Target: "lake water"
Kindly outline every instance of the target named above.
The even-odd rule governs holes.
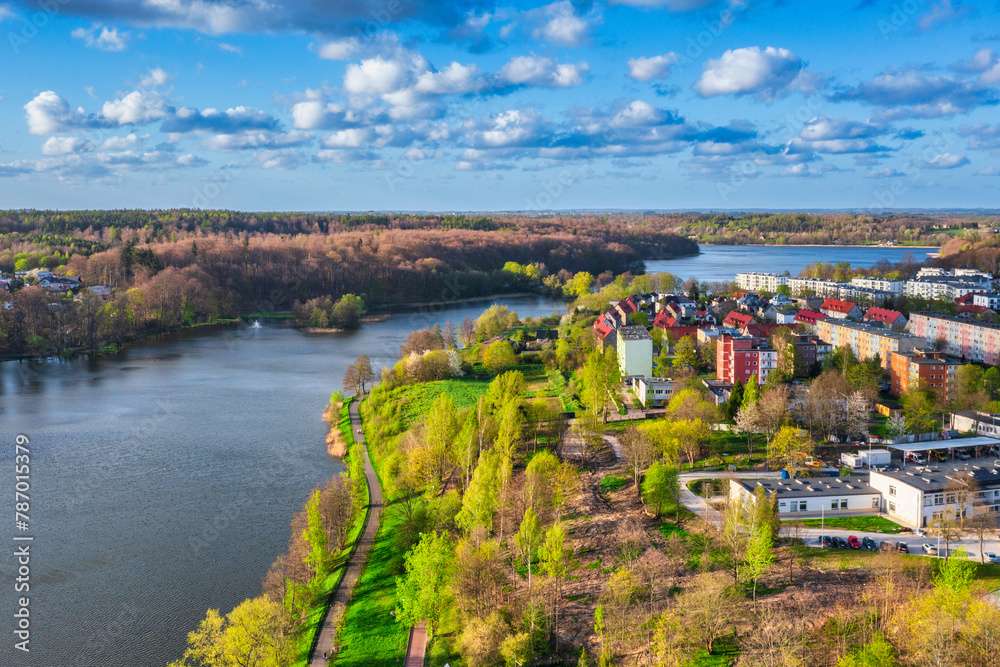
[[[923,261],[932,250],[924,248],[824,246],[819,247],[799,246],[701,245],[701,253],[695,256],[666,260],[653,260],[645,262],[647,272],[670,272],[684,279],[695,278],[701,281],[731,281],[735,273],[748,271],[785,272],[796,275],[809,264],[820,261],[831,263],[848,262],[855,266],[869,267],[884,259],[894,263],[910,258],[918,262]]]
[[[11,649],[14,563],[8,556],[0,560],[0,572],[6,593],[0,602],[4,638],[0,664],[48,667],[161,667],[181,653],[186,637],[210,606],[227,610],[243,598],[260,593],[260,582],[273,559],[286,548],[290,518],[303,504],[310,490],[340,469],[325,452],[322,413],[331,390],[339,388],[345,368],[357,355],[368,354],[377,366],[393,362],[405,337],[416,328],[477,316],[491,300],[446,309],[398,314],[350,334],[311,336],[286,327],[241,328],[191,335],[133,347],[117,357],[44,362],[5,362],[0,365],[0,432],[5,440],[0,461],[0,497],[13,499],[13,435],[25,432],[32,440],[32,637],[30,659]],[[527,317],[562,311],[562,303],[534,297],[497,300]],[[3,532],[10,546],[13,526]]]

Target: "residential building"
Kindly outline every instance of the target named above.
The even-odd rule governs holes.
[[[912,313],[907,328],[910,334],[918,337],[931,344],[940,346],[943,351],[950,355],[964,360],[994,365],[1000,364],[1000,325],[940,314],[920,313]]]
[[[718,407],[728,402],[734,385],[730,383],[720,380],[704,378],[702,382],[711,395],[714,402]]]
[[[983,511],[997,512],[1000,508],[1000,469],[966,464],[936,464],[931,466],[871,471],[869,485],[880,493],[885,514],[896,522],[913,529],[926,528],[938,517],[958,519]]]
[[[922,339],[917,336],[902,332],[893,331],[881,326],[828,318],[818,322],[816,326],[817,335],[834,348],[849,346],[858,359],[867,360],[878,356],[882,367],[888,369],[892,352],[909,352],[922,343]]]
[[[864,313],[863,320],[867,322],[876,322],[895,329],[904,329],[907,322],[906,318],[901,312],[891,309],[879,307],[870,307]]]
[[[982,436],[1000,437],[1000,414],[995,414],[977,411],[961,411],[950,414],[950,428],[956,431],[970,433],[975,433]]]
[[[851,284],[860,287],[871,290],[876,290],[890,293],[895,295],[902,294],[905,286],[905,281],[888,279],[879,277],[873,277],[867,276],[865,277],[855,277],[851,279]]]
[[[822,364],[828,354],[833,350],[833,346],[816,336],[808,335],[795,335],[793,340],[795,347],[795,374],[799,377],[809,377],[815,369]]]
[[[820,307],[820,312],[829,318],[838,319],[851,319],[856,320],[861,318],[861,309],[853,302],[832,298],[826,298]]]
[[[988,293],[976,293],[973,297],[973,305],[986,308],[995,311],[1000,311],[1000,293],[994,292]]]
[[[729,496],[732,500],[749,503],[755,502],[755,489],[759,486],[764,488],[768,495],[776,495],[778,516],[825,516],[869,514],[878,512],[881,504],[881,496],[878,490],[871,486],[867,475],[850,475],[842,478],[826,477],[783,479],[731,479]]]
[[[803,324],[809,326],[814,326],[821,320],[826,318],[826,315],[819,312],[806,309],[802,309],[797,312],[795,318],[796,323]]]
[[[889,368],[891,393],[897,397],[912,389],[925,388],[935,392],[944,402],[954,398],[956,371],[961,362],[938,352],[915,349],[905,353],[895,352],[891,354]]]
[[[618,329],[616,335],[616,348],[619,366],[622,375],[627,378],[639,376],[652,376],[652,340],[646,328],[641,326],[625,326]]]
[[[723,321],[723,325],[729,327],[740,329],[754,322],[754,319],[752,315],[734,310],[727,314]]]
[[[717,379],[734,384],[738,382],[745,383],[752,377],[756,377],[759,384],[763,384],[771,370],[777,366],[777,353],[770,345],[768,339],[749,336],[735,336],[724,334],[719,336],[716,347],[716,361]]]
[[[737,273],[735,277],[735,283],[741,289],[752,291],[762,291],[771,293],[775,293],[779,286],[788,284],[788,277],[774,273],[760,272],[747,272],[743,273]]]
[[[674,380],[667,378],[644,376],[639,376],[632,379],[632,388],[644,408],[662,407],[669,401],[675,390]]]

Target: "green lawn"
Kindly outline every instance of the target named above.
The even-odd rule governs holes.
[[[398,622],[393,616],[395,605],[395,578],[402,573],[403,555],[393,535],[404,519],[403,506],[397,502],[385,507],[379,529],[365,568],[348,605],[339,638],[340,649],[333,661],[333,665],[368,666],[397,666],[403,664],[410,628]]]
[[[834,529],[855,530],[861,532],[874,532],[896,534],[901,532],[905,529],[898,524],[881,516],[843,516],[809,519],[790,519],[782,522],[786,525],[798,525],[811,528],[818,528],[822,526]]]
[[[601,492],[606,493],[613,492],[619,490],[625,486],[630,482],[629,478],[620,475],[608,474],[601,478],[598,485]]]

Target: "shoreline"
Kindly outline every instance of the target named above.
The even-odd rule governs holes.
[[[736,247],[790,247],[813,248],[862,248],[895,249],[905,250],[910,249],[920,250],[935,249],[940,249],[941,246],[929,245],[892,245],[870,244],[793,244],[771,243],[715,243],[699,242],[700,246],[719,247],[729,246]],[[666,261],[664,260],[651,260],[654,261]]]

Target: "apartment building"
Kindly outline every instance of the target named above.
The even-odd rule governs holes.
[[[777,366],[777,353],[770,345],[768,339],[751,336],[736,336],[723,334],[718,337],[716,348],[716,361],[717,379],[734,384],[738,382],[745,383],[754,376],[761,385],[765,382],[769,373]]]
[[[652,338],[644,326],[626,326],[618,329],[616,336],[616,350],[621,375],[627,378],[652,376]]]
[[[834,349],[845,346],[849,347],[859,359],[866,360],[878,356],[883,368],[888,369],[892,353],[897,352],[907,353],[924,342],[920,337],[903,332],[896,332],[881,326],[828,318],[817,322],[815,326],[817,334],[820,338],[830,344]]]
[[[774,273],[762,272],[745,272],[736,274],[735,281],[736,285],[741,289],[749,291],[760,291],[773,293],[777,291],[779,286],[786,285],[788,281],[788,277]]]
[[[904,289],[905,281],[888,279],[879,277],[856,277],[851,279],[851,284],[865,289],[891,293],[895,295],[902,294]]]
[[[942,353],[916,349],[908,353],[892,352],[889,367],[891,393],[897,397],[911,389],[925,388],[935,392],[943,401],[951,400],[954,396],[956,384],[956,370],[962,364],[957,360]]]
[[[933,345],[939,345],[946,354],[965,360],[994,365],[1000,364],[1000,325],[976,321],[943,314],[912,313],[906,331]]]
[[[975,293],[972,300],[973,305],[983,307],[995,311],[1000,311],[1000,293],[992,292],[988,293]]]

